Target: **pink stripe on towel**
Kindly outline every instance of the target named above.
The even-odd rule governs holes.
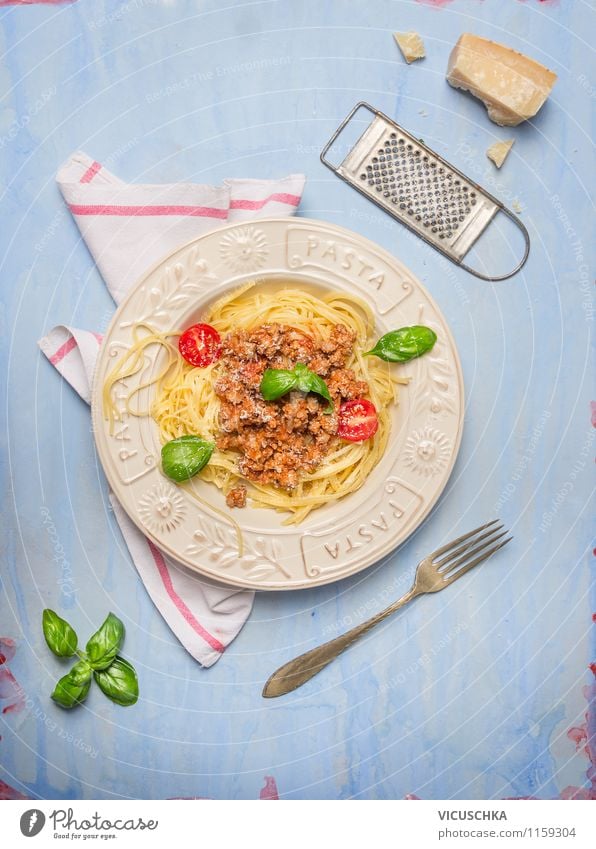
[[[136,216],[188,216],[217,218],[225,220],[228,216],[228,209],[179,205],[165,206],[156,205],[138,206],[103,205],[87,205],[69,204],[70,211],[75,215]]]
[[[56,365],[72,350],[77,347],[77,343],[73,335],[64,343],[63,343],[49,359],[51,364]]]
[[[102,167],[101,163],[94,161],[91,165],[85,172],[82,176],[80,182],[83,183],[87,183],[91,182],[94,177]]]
[[[268,203],[273,201],[286,204],[297,207],[301,201],[299,196],[287,193],[275,193],[270,195],[266,198],[261,200],[249,200],[245,199],[231,200],[230,205],[230,209],[259,210]]]
[[[192,612],[178,595],[174,588],[168,568],[161,553],[153,543],[147,539],[148,545],[167,593],[170,598],[185,620],[214,650],[223,653],[225,650],[225,646],[213,636],[197,621]]]

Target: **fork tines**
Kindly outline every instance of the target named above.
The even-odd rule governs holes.
[[[503,524],[498,520],[493,520],[458,538],[438,549],[431,555],[434,567],[449,581],[459,577],[473,567],[484,561],[511,540],[511,536],[504,539],[508,533]],[[437,560],[437,556],[442,558]]]

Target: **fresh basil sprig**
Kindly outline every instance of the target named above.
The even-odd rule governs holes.
[[[56,655],[60,657],[69,657],[74,655],[76,651],[78,643],[77,635],[70,625],[53,611],[48,608],[43,611],[42,623],[44,636],[47,644],[51,651]]]
[[[118,654],[125,632],[124,626],[120,619],[110,612],[100,627],[91,637],[87,643],[86,652],[77,651],[78,638],[73,628],[53,611],[47,608],[43,613],[43,629],[45,638],[51,650],[60,657],[69,657],[75,654],[80,658],[65,676],[58,681],[51,696],[56,703],[65,708],[69,709],[84,701],[88,694],[93,676],[103,692],[113,701],[121,705],[132,705],[137,701],[139,693],[137,675],[132,665]]]
[[[380,338],[374,348],[363,355],[373,355],[390,362],[405,362],[418,357],[431,350],[437,339],[437,335],[430,327],[416,325],[415,326],[403,327],[395,331],[389,332]]]
[[[328,387],[324,380],[302,363],[298,363],[293,370],[277,369],[265,369],[259,388],[264,399],[268,401],[275,400],[280,397],[295,389],[306,393],[313,392],[323,397],[328,403],[327,413],[333,412],[334,406]]]
[[[133,666],[122,657],[117,656],[114,661],[107,669],[94,671],[94,677],[102,692],[113,701],[123,706],[128,706],[133,704],[137,701],[139,692],[137,675]]]
[[[209,461],[214,449],[214,444],[194,435],[185,435],[172,440],[164,444],[161,449],[162,467],[165,474],[176,482],[183,482],[188,480],[199,472]]]

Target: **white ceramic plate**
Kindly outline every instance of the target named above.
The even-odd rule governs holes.
[[[99,455],[110,484],[129,516],[158,547],[195,571],[234,586],[273,590],[306,588],[338,580],[370,566],[403,542],[424,519],[442,492],[454,464],[460,442],[463,419],[463,384],[458,355],[447,325],[436,304],[418,280],[391,255],[359,235],[327,223],[305,219],[275,219],[225,227],[194,240],[157,265],[135,287],[119,307],[106,335],[96,370],[93,397],[93,423]],[[221,514],[204,506],[161,473],[158,428],[151,419],[124,415],[111,436],[103,416],[101,396],[104,381],[116,358],[131,346],[131,326],[141,319],[162,330],[187,327],[199,320],[207,304],[225,291],[255,277],[268,288],[285,285],[313,290],[336,290],[354,293],[365,299],[375,311],[378,335],[405,325],[424,324],[433,328],[439,338],[431,353],[395,368],[412,379],[408,387],[400,387],[400,405],[393,410],[392,431],[386,454],[359,491],[314,511],[298,528],[282,526],[283,515],[269,509],[246,508],[230,512],[219,489],[196,478],[192,483],[200,496],[235,519],[241,526],[245,552],[239,557],[237,533]],[[139,401],[146,410],[152,390],[142,390]],[[149,356],[143,378],[159,367]],[[127,393],[139,383],[139,375],[125,381]]]

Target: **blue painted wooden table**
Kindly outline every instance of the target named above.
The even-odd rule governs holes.
[[[595,796],[587,775],[595,718],[586,723],[587,699],[594,699],[594,598],[588,498],[592,488],[593,430],[590,419],[589,348],[592,319],[589,172],[596,77],[588,37],[596,21],[588,3],[528,0],[428,2],[281,0],[170,2],[166,0],[80,1],[68,5],[0,5],[2,106],[0,125],[2,312],[2,588],[0,637],[16,640],[16,654],[0,666],[5,693],[8,671],[21,686],[26,708],[1,714],[0,775],[2,792],[46,798],[195,797],[258,798],[261,790],[287,798],[470,798]],[[215,667],[203,671],[178,644],[145,593],[104,504],[105,484],[95,453],[87,408],[38,352],[35,341],[57,323],[103,330],[114,307],[53,182],[57,167],[75,149],[85,150],[126,180],[152,182],[182,180],[217,183],[227,176],[272,176],[303,170],[309,179],[300,213],[353,228],[393,252],[425,282],[446,315],[459,347],[466,385],[466,424],[461,451],[447,491],[420,530],[386,562],[348,581],[306,592],[258,595],[249,623]],[[371,101],[517,209],[530,232],[533,248],[524,272],[504,284],[486,284],[451,266],[324,169],[317,152],[340,120],[359,99]],[[402,590],[405,572],[438,542],[499,514],[516,535],[506,553],[439,596],[423,598],[354,648],[317,680],[280,701],[263,701],[261,686],[275,666],[362,618]],[[42,608],[54,608],[89,633],[111,608],[127,624],[126,654],[138,668],[143,696],[135,708],[123,709],[94,694],[85,706],[66,714],[48,699],[61,665],[46,649],[40,629]],[[490,123],[480,102],[447,86],[444,77],[449,52],[462,31],[473,31],[529,53],[560,75],[552,96],[533,123],[509,130]],[[425,36],[428,58],[408,67],[397,52],[391,32],[411,28]],[[517,141],[502,171],[496,171],[483,152],[494,140],[510,137]],[[491,261],[515,249],[503,227],[487,250]]]

